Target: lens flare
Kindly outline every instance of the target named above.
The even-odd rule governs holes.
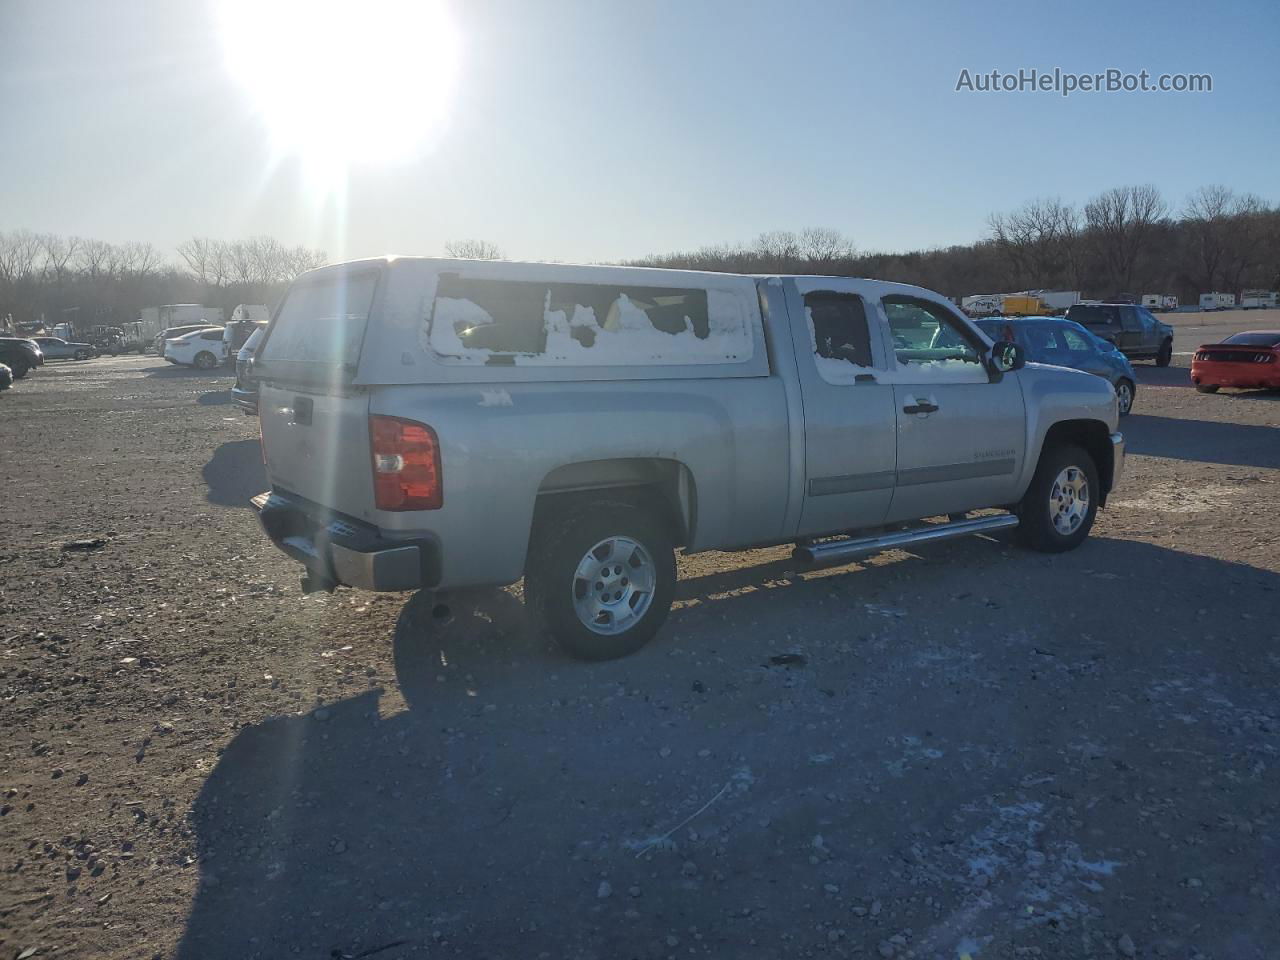
[[[249,95],[279,154],[297,156],[312,173],[341,173],[354,164],[384,164],[410,160],[429,151],[445,132],[453,103],[461,51],[460,36],[443,1],[434,0],[216,0],[217,23],[228,71]]]

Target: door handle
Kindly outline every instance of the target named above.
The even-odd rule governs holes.
[[[935,412],[939,409],[938,405],[925,401],[921,401],[917,399],[915,403],[907,405],[902,408],[904,413],[911,414],[925,414]]]
[[[874,384],[877,382],[875,376],[871,374],[856,374],[854,380],[856,384]]]

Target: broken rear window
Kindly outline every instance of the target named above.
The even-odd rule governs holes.
[[[441,358],[477,363],[607,365],[738,362],[751,357],[752,339],[740,302],[730,292],[704,289],[475,279],[446,274],[439,277],[429,325],[429,344]]]

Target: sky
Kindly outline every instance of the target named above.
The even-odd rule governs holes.
[[[372,0],[325,0],[354,42],[341,56],[308,62],[305,24],[250,16],[251,36],[227,37],[216,0],[0,0],[0,230],[24,228],[119,241],[149,240],[167,254],[192,235],[233,240],[259,234],[323,249],[335,260],[387,253],[440,255],[449,239],[483,238],[514,259],[607,261],[749,240],[762,231],[820,226],[841,229],[861,250],[905,250],[971,242],[984,234],[988,215],[1042,196],[1078,203],[1111,186],[1152,182],[1176,208],[1200,184],[1218,183],[1280,203],[1280,2],[1127,1],[877,2],[710,0],[444,0],[453,29],[413,31],[420,20],[380,13]],[[335,173],[331,150],[283,142],[279,122],[262,112],[264,84],[279,87],[283,64],[289,77],[323,69],[316,91],[380,76],[377,122],[396,124],[444,115],[408,156],[364,158]],[[957,93],[960,72],[1074,71],[1209,73],[1212,93]],[[332,142],[351,130],[351,100],[299,95],[289,92]],[[456,61],[450,85],[430,65]]]

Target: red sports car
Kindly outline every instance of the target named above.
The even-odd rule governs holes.
[[[1235,334],[1220,343],[1201,345],[1194,355],[1191,370],[1191,378],[1197,390],[1203,393],[1214,393],[1221,387],[1258,388],[1280,389],[1280,331],[1252,331]]]

